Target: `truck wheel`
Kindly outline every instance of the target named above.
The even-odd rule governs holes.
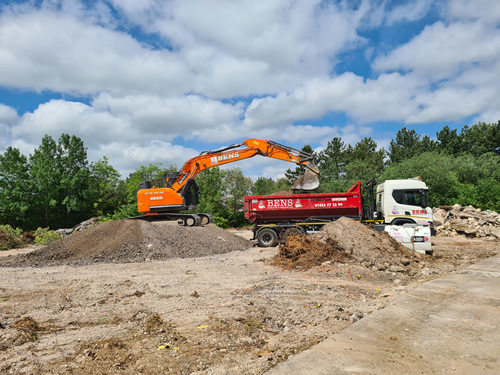
[[[260,230],[257,234],[257,240],[260,247],[271,247],[276,246],[276,245],[278,241],[278,237],[275,231],[269,228],[265,228]]]

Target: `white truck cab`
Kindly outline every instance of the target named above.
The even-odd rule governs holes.
[[[385,182],[378,184],[376,194],[376,218],[383,221],[386,224],[395,225],[412,224],[427,224],[431,225],[433,220],[432,215],[432,210],[429,206],[428,199],[428,189],[426,184],[418,177],[402,180],[386,180]]]

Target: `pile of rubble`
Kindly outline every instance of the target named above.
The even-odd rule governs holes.
[[[78,224],[72,228],[67,228],[55,230],[56,233],[60,234],[63,238],[68,236],[76,232],[80,232],[84,230],[92,227],[98,224],[99,220],[99,218],[98,217],[94,217],[89,219]]]
[[[458,204],[451,206],[443,206],[433,210],[433,218],[436,231],[438,235],[448,236],[465,235],[471,237],[481,237],[500,238],[500,214],[489,210],[483,211],[472,206],[468,206],[464,207]]]

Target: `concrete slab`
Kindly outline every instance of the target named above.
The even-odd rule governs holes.
[[[351,374],[500,374],[500,255],[482,261],[451,275],[425,283],[398,299],[391,305],[368,316],[306,351],[290,358],[268,372],[269,375],[288,374],[314,375],[333,374],[339,375]]]

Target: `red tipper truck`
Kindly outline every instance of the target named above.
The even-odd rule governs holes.
[[[265,196],[245,196],[244,206],[245,216],[250,222],[255,224],[254,230],[254,237],[261,247],[275,246],[279,239],[285,240],[290,233],[309,233],[319,231],[322,226],[341,217],[348,217],[364,222],[378,222],[376,230],[383,230],[391,226],[407,226],[424,225],[428,227],[432,222],[432,209],[428,207],[427,186],[418,177],[405,180],[388,180],[378,185],[375,193],[375,178],[366,184],[368,203],[364,204],[362,188],[362,181],[357,181],[347,192],[337,193],[273,195]],[[413,236],[419,240],[425,236]]]
[[[302,221],[313,217],[326,219],[329,221],[333,218],[348,216],[360,220],[363,215],[362,211],[363,203],[361,188],[361,182],[357,181],[346,193],[301,194],[256,196],[251,196],[245,197],[244,208],[245,206],[245,218],[254,223],[275,223],[289,220],[293,217],[293,221]]]
[[[258,226],[254,230],[254,235],[261,247],[275,246],[279,236],[285,236],[291,233],[319,230],[324,224],[341,217],[349,217],[360,221],[363,217],[363,199],[361,187],[361,181],[357,181],[347,192],[339,193],[305,194],[276,195],[262,196],[246,196],[244,202],[245,218]]]

